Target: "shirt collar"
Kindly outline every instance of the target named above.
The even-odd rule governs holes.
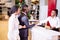
[[[26,15],[27,15],[26,12],[21,12],[24,13]]]
[[[55,19],[56,17],[56,16],[52,18],[52,17],[50,18]]]

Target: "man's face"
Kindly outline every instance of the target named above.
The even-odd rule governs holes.
[[[28,7],[24,7],[26,13],[27,11],[28,13]]]
[[[28,13],[31,9],[31,6],[29,6],[26,8],[27,10]]]
[[[26,12],[28,12],[29,11],[27,6],[26,8]]]
[[[53,10],[52,9],[51,16],[56,16],[56,12]]]

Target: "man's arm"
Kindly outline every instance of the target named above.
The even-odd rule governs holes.
[[[25,15],[23,18],[22,16],[22,21],[23,21],[26,27],[26,28],[30,28],[34,26],[35,26],[35,24],[29,25],[29,21],[27,17]]]

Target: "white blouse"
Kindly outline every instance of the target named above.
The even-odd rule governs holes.
[[[53,27],[59,28],[60,26],[60,19],[57,17],[51,18],[53,17],[48,17],[45,21],[46,24],[48,20],[52,28]]]
[[[18,17],[14,14],[13,13],[9,19],[8,24],[8,38],[15,37],[13,38],[17,37],[18,34],[19,36],[19,29],[18,31],[19,24]]]

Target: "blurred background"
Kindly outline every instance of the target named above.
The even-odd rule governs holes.
[[[31,7],[30,10],[30,12],[28,14],[29,19],[34,20],[40,20],[38,21],[46,19],[47,17],[51,15],[51,11],[52,9],[56,9],[57,8],[59,10],[58,15],[60,18],[60,0],[0,0],[0,40],[7,40],[7,36],[8,28],[8,23],[9,15],[8,17],[9,13],[9,9],[10,10],[12,6],[16,5],[16,4],[20,6],[20,7],[24,4],[26,4]],[[30,39],[29,38],[29,40],[30,40]]]
[[[28,4],[26,5],[31,6],[31,10],[28,14],[30,20],[31,17],[30,17],[32,13],[32,17],[34,14],[34,18],[31,19],[39,19],[39,0],[0,0],[0,40],[9,40],[7,38],[8,26],[8,21],[9,17],[8,14],[9,16],[9,11],[11,8],[13,6],[17,4],[18,5],[21,7],[23,4]],[[37,14],[37,15],[36,16],[36,14]]]

